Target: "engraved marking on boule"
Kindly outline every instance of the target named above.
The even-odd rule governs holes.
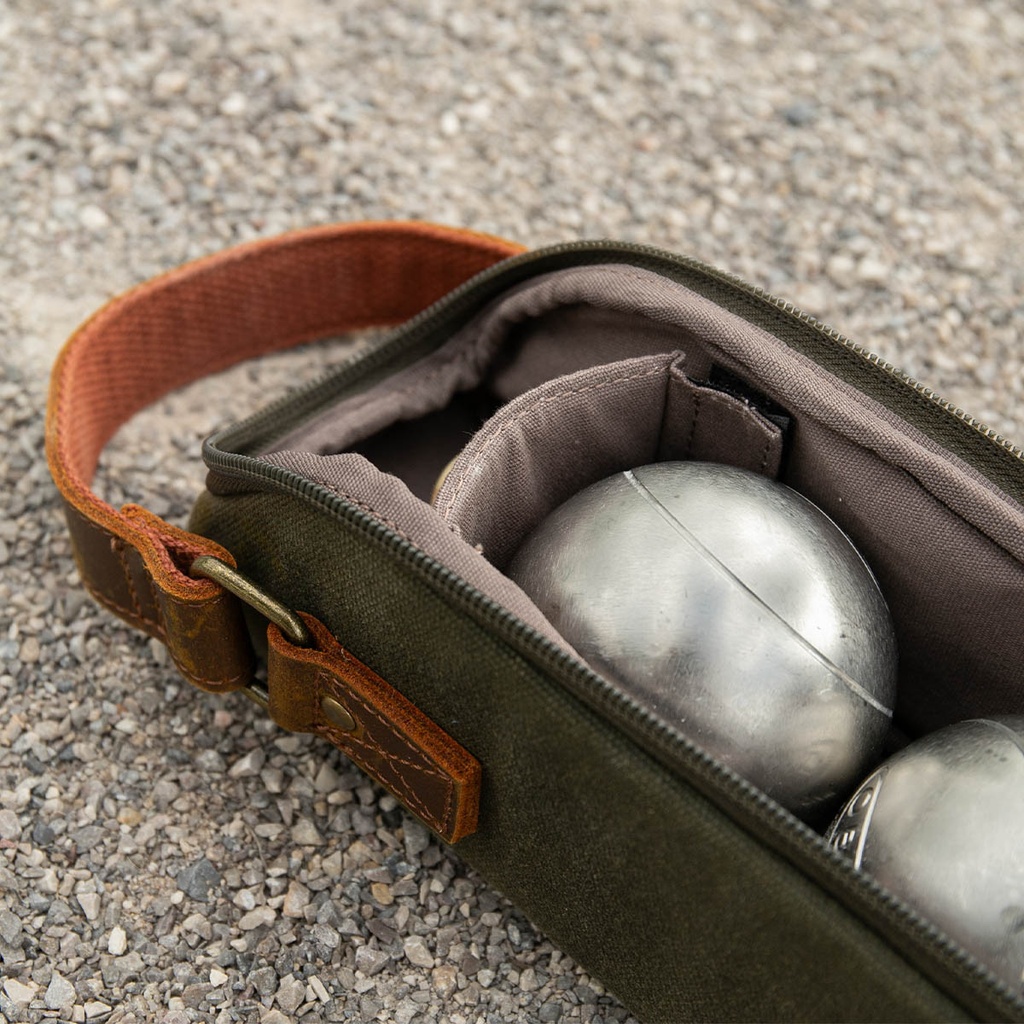
[[[631,469],[622,473],[627,481],[648,505],[677,533],[715,568],[765,611],[790,634],[801,647],[866,703],[887,717],[892,718],[893,710],[886,707],[856,681],[815,647],[772,608],[768,605],[736,575],[684,525],[672,513],[634,474]]]

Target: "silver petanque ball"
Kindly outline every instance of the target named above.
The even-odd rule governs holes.
[[[1018,996],[1024,995],[1024,716],[961,721],[919,739],[892,757],[864,781],[826,834],[831,845],[850,856],[857,866],[936,924],[1005,981]]]
[[[879,758],[892,713],[896,674],[896,645],[888,609],[871,572],[848,538],[822,511],[789,487],[745,470],[701,462],[668,462],[641,467],[607,478],[573,496],[541,522],[516,552],[508,572],[588,664],[653,712],[798,815],[810,821],[830,812]]]

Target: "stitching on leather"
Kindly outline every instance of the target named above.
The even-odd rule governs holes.
[[[108,595],[98,589],[93,583],[80,573],[81,580],[93,599],[120,617],[129,621],[146,631],[146,627],[154,627],[157,631],[157,637],[166,643],[165,635],[162,625],[158,622],[144,618],[131,609],[120,604]]]
[[[138,623],[156,627],[162,633],[162,624],[145,618],[139,612],[137,607],[133,609],[125,607],[103,592],[80,570],[79,575],[84,585],[94,599],[119,615],[134,620]],[[111,544],[111,549],[117,553],[126,575],[130,592],[135,601],[135,596],[123,554],[115,545],[121,543],[116,537],[75,509],[80,517],[79,522]]]
[[[451,514],[472,467],[481,465],[488,451],[502,436],[510,428],[518,424],[528,415],[547,403],[572,395],[584,394],[609,387],[613,385],[663,375],[666,371],[665,365],[660,365],[654,369],[630,375],[622,375],[578,388],[568,388],[538,397],[532,402],[520,410],[488,438],[476,456],[472,464],[462,467],[451,496],[447,502],[442,514],[446,516]]]
[[[346,745],[352,747],[362,746],[377,753],[392,767],[399,784],[392,783],[400,796],[419,811],[427,820],[436,822],[442,827],[448,822],[454,786],[450,776],[436,767],[424,752],[410,742],[407,738],[396,732],[391,723],[375,708],[354,691],[346,688],[344,694],[346,698],[354,701],[384,729],[401,740],[411,751],[418,754],[422,761],[417,763],[386,750],[365,733],[362,738],[357,738],[336,729],[330,729],[339,736],[339,746]],[[399,765],[403,765],[422,775],[431,776],[440,780],[444,785],[445,798],[444,807],[444,817],[439,817],[412,788],[413,782],[404,775]],[[339,680],[324,672],[319,672],[317,681],[322,685]]]
[[[232,677],[220,679],[213,679],[193,673],[183,666],[172,653],[172,657],[178,670],[191,682],[202,689],[206,688],[203,684],[212,684],[219,687],[229,685],[238,681],[246,677],[249,673],[244,670]]]
[[[426,804],[413,787],[412,782],[405,777],[400,770],[395,767],[391,758],[376,745],[357,738],[335,729],[331,729],[334,744],[357,760],[368,750],[379,753],[392,770],[386,777],[379,780],[387,787],[393,789],[409,808],[417,812],[426,820],[437,824],[439,828],[444,828],[444,820],[438,817],[437,813]],[[372,772],[369,765],[365,765],[363,769]],[[445,807],[449,806],[451,800],[446,798]]]
[[[440,779],[447,791],[452,785],[451,779],[444,773],[433,767],[426,755],[410,744],[408,739],[400,735],[397,737],[414,753],[418,753],[423,760],[417,763],[386,750],[375,742],[371,742],[364,732],[363,744],[381,755],[392,768],[402,784],[402,794],[412,804],[421,808],[421,812],[431,820],[438,821],[437,815],[412,788],[412,780],[406,778],[401,769],[395,765],[404,765],[415,772]],[[349,696],[386,730],[395,734],[392,724],[356,693],[350,692]]]
[[[116,554],[122,566],[135,614],[144,621],[149,621],[142,613],[141,608],[130,565],[125,552],[125,543],[115,537],[111,542],[111,547]],[[158,625],[160,620],[156,619]]]

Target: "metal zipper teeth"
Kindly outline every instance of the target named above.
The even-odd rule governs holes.
[[[264,480],[319,506],[372,537],[440,585],[460,603],[512,635],[544,665],[575,681],[577,693],[591,705],[633,723],[639,736],[646,736],[665,752],[683,760],[718,791],[740,801],[746,810],[786,843],[813,844],[824,855],[830,875],[843,886],[870,893],[889,919],[905,923],[948,958],[960,979],[987,999],[995,997],[1014,1014],[1024,1013],[1024,1000],[1000,982],[976,959],[908,905],[879,887],[871,878],[855,871],[818,836],[762,793],[544,637],[429,556],[329,490],[279,467],[216,447],[221,437],[244,435],[247,427],[259,425],[264,435],[289,418],[297,403],[314,406],[353,379],[386,365],[429,336],[439,321],[456,319],[467,311],[478,293],[485,291],[494,278],[508,275],[511,268],[569,254],[607,256],[634,254],[661,267],[679,267],[716,281],[771,306],[847,350],[955,418],[1018,461],[1024,461],[1023,451],[902,371],[790,303],[731,274],[690,257],[674,255],[644,244],[575,242],[526,253],[491,267],[451,291],[445,298],[406,322],[387,342],[280,400],[205,444],[207,463],[232,473]]]
[[[909,905],[881,888],[871,877],[855,870],[849,862],[825,843],[821,836],[793,817],[768,796],[715,759],[627,695],[618,690],[544,636],[397,533],[326,488],[288,470],[233,453],[218,451],[216,461],[222,470],[271,482],[275,487],[319,507],[368,536],[434,582],[470,612],[518,642],[518,649],[534,656],[539,665],[573,681],[576,695],[599,713],[633,724],[637,737],[650,739],[677,763],[684,766],[724,797],[740,802],[743,809],[791,849],[807,848],[809,842],[823,855],[827,874],[846,889],[868,893],[884,912],[885,919],[916,931],[923,941],[946,956],[958,978],[988,1001],[994,996],[1016,1015],[1024,1012],[1024,1002],[991,974],[984,965]]]

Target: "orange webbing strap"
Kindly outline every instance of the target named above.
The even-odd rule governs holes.
[[[174,527],[136,505],[115,510],[90,490],[101,450],[121,425],[167,392],[243,360],[312,340],[372,326],[394,324],[409,318],[485,267],[523,250],[515,244],[471,232],[427,224],[383,222],[314,228],[242,245],[180,267],[113,299],[77,330],[63,348],[53,371],[47,412],[46,447],[49,468],[65,502],[72,543],[83,582],[97,600],[130,623],[163,640],[180,670],[196,685],[209,690],[235,690],[250,681],[253,665],[238,601],[213,582],[188,576],[189,565],[200,554],[211,554],[233,565],[231,556],[212,542]]]

